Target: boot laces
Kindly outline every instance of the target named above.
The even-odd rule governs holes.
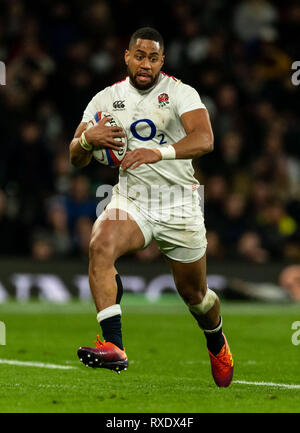
[[[232,355],[230,351],[226,351],[226,346],[224,346],[221,351],[215,358],[219,361],[218,366],[219,370],[221,370],[221,371],[233,365],[233,360]]]
[[[104,345],[105,341],[106,340],[102,341],[104,342],[100,341],[99,336],[99,334],[97,334],[97,339],[93,342],[96,344],[96,348],[98,348]]]
[[[97,338],[94,342],[96,346],[96,348],[99,348],[105,345],[106,341],[104,339],[103,343],[99,338],[99,334],[97,334]],[[125,347],[124,347],[122,352],[125,352]]]

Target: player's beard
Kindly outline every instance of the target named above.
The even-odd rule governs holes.
[[[128,74],[131,82],[135,88],[136,88],[139,90],[147,90],[151,88],[157,82],[159,75],[160,72],[156,73],[158,74],[152,78],[148,83],[144,84],[139,84],[136,79],[136,77],[138,74],[133,75],[128,66],[127,68]]]

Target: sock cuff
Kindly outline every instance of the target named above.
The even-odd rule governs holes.
[[[119,304],[115,304],[102,310],[97,314],[97,320],[99,323],[104,320],[108,318],[112,317],[116,315],[120,315],[122,314],[120,305]]]
[[[209,330],[203,329],[203,330],[206,334],[210,334],[218,332],[222,327],[222,317],[220,317],[220,322],[218,326],[214,329],[207,329]]]

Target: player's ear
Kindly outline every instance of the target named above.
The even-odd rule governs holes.
[[[124,58],[126,64],[128,67],[129,58],[129,54],[130,56],[129,52],[130,51],[126,49],[125,51]]]

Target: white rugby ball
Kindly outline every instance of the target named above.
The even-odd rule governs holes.
[[[89,121],[86,130],[96,125],[99,121],[105,117],[109,120],[104,124],[107,126],[118,126],[122,128],[125,135],[125,137],[119,138],[115,138],[116,141],[124,142],[125,145],[116,150],[109,148],[97,149],[92,151],[93,157],[100,163],[112,167],[119,167],[124,157],[127,150],[127,138],[125,130],[122,124],[118,118],[110,113],[102,111],[97,111],[93,118]]]

